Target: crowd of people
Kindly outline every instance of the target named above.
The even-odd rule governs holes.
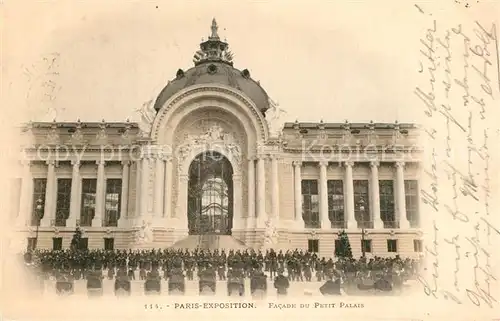
[[[413,278],[419,268],[419,262],[411,259],[403,259],[398,256],[387,258],[375,257],[368,259],[363,257],[359,259],[349,258],[320,258],[317,254],[298,250],[277,252],[271,249],[264,252],[257,250],[183,250],[171,249],[134,251],[130,250],[88,250],[82,251],[62,250],[58,251],[37,249],[24,254],[25,263],[36,271],[40,279],[45,280],[53,277],[56,281],[56,288],[59,293],[70,293],[76,280],[87,280],[87,290],[97,292],[102,291],[102,278],[115,279],[115,292],[130,293],[130,281],[138,279],[144,281],[146,293],[161,292],[161,279],[167,280],[169,292],[185,292],[185,281],[198,280],[200,293],[214,293],[217,281],[226,281],[229,295],[236,293],[243,296],[245,279],[250,279],[250,290],[252,294],[266,292],[268,280],[273,281],[274,287],[279,295],[286,295],[291,282],[303,281],[308,282],[314,281],[325,282],[320,291],[324,294],[341,294],[341,288],[347,292],[349,289],[390,291],[401,288],[406,280]]]

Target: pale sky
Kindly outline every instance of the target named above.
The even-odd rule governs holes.
[[[212,17],[217,19],[221,38],[226,38],[234,55],[235,68],[250,70],[251,75],[286,112],[285,120],[342,122],[347,119],[353,122],[377,121],[382,122],[418,122],[412,107],[415,102],[413,77],[417,77],[419,41],[425,22],[412,1],[350,1],[275,1],[265,2],[227,1],[77,1],[4,1],[5,27],[3,34],[3,89],[8,102],[3,113],[8,122],[31,119],[51,121],[55,114],[58,121],[75,121],[78,117],[83,121],[123,121],[127,118],[139,119],[134,111],[147,101],[155,98],[180,67],[185,70],[193,66],[192,58],[202,39],[209,35]],[[47,53],[59,53],[58,75],[52,80],[58,89],[50,103],[40,102],[42,84],[30,82],[26,70],[36,74],[37,64]],[[467,9],[451,0],[442,0],[447,11],[458,17],[475,13],[473,6]],[[421,7],[430,11],[430,5],[423,3]]]

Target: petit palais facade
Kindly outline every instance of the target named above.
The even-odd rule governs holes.
[[[317,252],[322,256],[332,256],[341,230],[348,232],[353,255],[404,256],[419,256],[422,249],[419,206],[419,161],[422,150],[418,145],[418,128],[411,123],[360,123],[319,121],[315,123],[295,122],[279,124],[280,111],[257,81],[253,81],[249,71],[236,69],[226,42],[221,40],[214,19],[211,34],[194,55],[194,66],[187,70],[179,69],[151,105],[142,109],[140,122],[57,122],[31,122],[22,126],[23,151],[18,178],[14,177],[10,191],[12,202],[10,219],[17,232],[22,234],[23,247],[63,249],[68,247],[77,226],[82,230],[88,249],[136,249],[178,247],[302,249]]]

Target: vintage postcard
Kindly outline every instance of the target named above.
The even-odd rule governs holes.
[[[124,320],[269,319],[424,320],[500,320],[500,218],[499,210],[500,134],[500,69],[499,64],[500,2],[491,0],[375,1],[55,1],[2,0],[0,4],[2,18],[1,43],[2,217],[1,313],[4,320]]]

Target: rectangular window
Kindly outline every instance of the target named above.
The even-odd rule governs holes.
[[[320,228],[319,211],[319,203],[318,184],[317,180],[302,180],[301,188],[302,192],[302,199],[303,209],[302,213],[304,222],[306,228]]]
[[[337,251],[337,249],[341,248],[341,244],[340,239],[335,239],[334,248],[334,253],[338,252]]]
[[[419,253],[423,251],[423,241],[421,240],[413,240],[414,248],[414,252],[419,252]]]
[[[107,227],[116,227],[118,224],[118,220],[120,217],[121,203],[121,199],[122,179],[107,179],[106,182],[105,208],[105,216],[103,225]]]
[[[87,250],[88,248],[88,238],[81,238],[80,249],[83,250]]]
[[[392,253],[397,252],[397,240],[393,239],[389,239],[388,241],[387,239],[387,251]]]
[[[405,190],[406,212],[406,217],[410,223],[410,227],[415,228],[419,227],[420,222],[419,221],[419,211],[418,188],[418,180],[405,180]]]
[[[56,211],[56,215],[55,226],[62,227],[66,226],[66,221],[69,217],[70,213],[71,195],[71,187],[72,179],[57,179],[57,192]]]
[[[395,212],[394,184],[394,180],[379,180],[380,205],[380,210],[381,218],[384,224],[384,228],[397,228],[398,226],[396,221]]]
[[[15,178],[11,181],[11,185],[9,190],[11,198],[10,201],[12,205],[10,209],[11,209],[10,216],[10,221],[13,222],[18,216],[20,212],[20,200],[21,196],[22,180],[21,178]]]
[[[30,237],[26,240],[28,241],[27,244],[27,249],[28,251],[32,251],[32,250],[36,249],[37,245],[37,238],[33,237]]]
[[[366,240],[362,240],[361,244],[362,246],[362,253],[364,249],[365,254],[366,253],[371,253],[372,251],[372,240],[368,240],[364,239]]]
[[[62,250],[62,237],[55,237],[53,238],[53,242],[52,249],[55,250]]]
[[[358,224],[358,228],[372,228],[372,223],[370,217],[369,202],[370,204],[369,193],[369,184],[368,180],[353,180],[354,194],[355,217]]]
[[[346,228],[345,224],[344,213],[344,201],[343,180],[327,180],[328,198],[328,209],[329,219],[331,223],[331,228]]]
[[[308,240],[308,252],[317,253],[319,252],[319,240],[310,240],[312,239]]]
[[[96,195],[97,179],[82,179],[81,205],[80,220],[80,226],[87,226],[87,227],[91,226],[92,220],[95,215]]]
[[[114,238],[104,238],[104,249],[107,250],[111,251],[114,250]]]
[[[46,191],[47,179],[43,178],[37,178],[33,180],[33,197],[31,221],[31,226],[39,226],[40,222],[44,215],[45,207],[45,197]]]

